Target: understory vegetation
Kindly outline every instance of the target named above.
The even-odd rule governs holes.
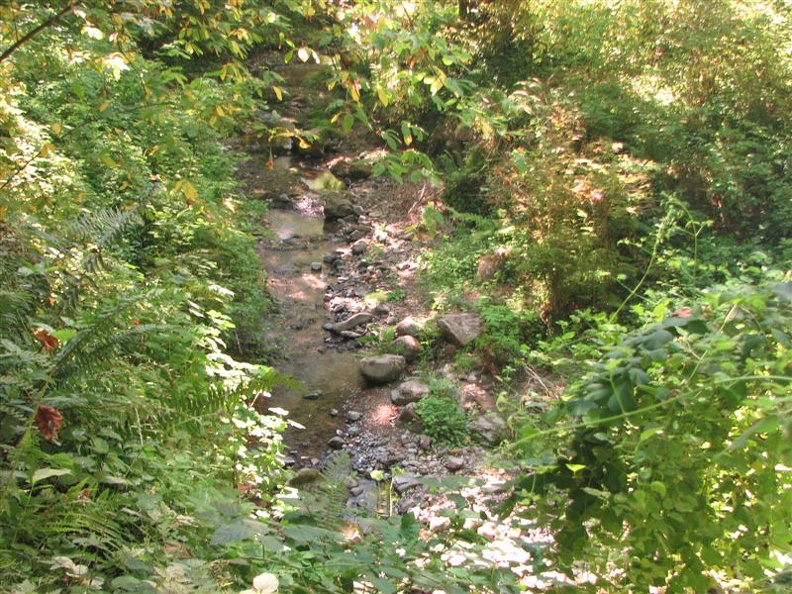
[[[0,590],[10,592],[241,592],[413,592],[530,592],[512,571],[476,556],[492,544],[464,526],[473,509],[453,515],[449,531],[426,533],[412,515],[351,521],[344,512],[343,459],[327,467],[324,482],[298,493],[288,482],[280,437],[289,417],[266,403],[270,389],[287,380],[268,366],[264,327],[271,306],[250,226],[261,207],[246,200],[233,176],[237,160],[229,141],[251,132],[275,139],[259,114],[283,98],[284,82],[274,70],[247,68],[257,53],[278,52],[287,60],[326,62],[328,99],[302,140],[351,133],[375,135],[384,147],[374,171],[413,182],[442,183],[442,196],[425,205],[420,235],[436,239],[423,257],[421,279],[428,300],[437,311],[474,311],[487,331],[457,356],[456,365],[497,377],[510,437],[493,456],[518,474],[495,514],[510,513],[551,530],[554,546],[530,549],[533,570],[594,577],[553,591],[783,592],[792,581],[792,9],[787,2],[724,0],[561,0],[454,2],[247,0],[17,2],[0,5],[0,539]],[[441,386],[417,407],[428,432],[452,448],[468,440],[465,414]],[[449,566],[452,551],[472,562]]]

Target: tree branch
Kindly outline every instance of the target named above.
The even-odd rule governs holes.
[[[9,56],[25,43],[41,31],[51,26],[67,13],[77,7],[81,3],[77,2],[72,2],[65,8],[40,24],[20,38],[0,55],[0,63],[4,62]]]

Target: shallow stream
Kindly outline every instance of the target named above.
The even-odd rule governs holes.
[[[317,193],[309,192],[297,200],[296,208],[272,209],[267,213],[267,229],[274,236],[262,241],[259,250],[268,278],[269,289],[279,303],[279,317],[268,330],[267,335],[282,357],[274,365],[280,373],[293,377],[302,384],[299,388],[277,387],[266,406],[288,409],[290,418],[306,429],[289,429],[285,436],[288,446],[300,457],[319,457],[327,448],[327,441],[344,427],[344,404],[364,386],[359,370],[357,355],[353,352],[339,351],[325,340],[328,335],[322,326],[332,320],[324,305],[328,284],[333,282],[330,265],[322,261],[323,257],[344,246],[340,246],[322,217],[321,208],[315,208],[321,199]]]

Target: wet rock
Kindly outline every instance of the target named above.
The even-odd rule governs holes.
[[[406,361],[404,357],[400,355],[386,354],[363,358],[360,362],[360,371],[367,381],[373,384],[385,384],[398,379],[405,369]]]
[[[395,331],[396,337],[407,336],[418,337],[422,329],[422,325],[411,317],[407,317],[396,325]]]
[[[317,400],[322,397],[323,393],[321,390],[315,390],[304,395],[302,399],[309,400]]]
[[[464,313],[466,314],[453,314],[442,317],[437,323],[444,337],[451,343],[457,346],[465,346],[477,338],[483,332],[483,323],[480,317],[474,314]]]
[[[333,436],[328,442],[328,447],[335,450],[339,450],[343,448],[346,442],[339,436]]]
[[[391,392],[391,401],[394,405],[401,406],[416,402],[429,395],[431,390],[428,385],[418,380],[409,380],[404,382],[397,388]]]
[[[417,359],[421,350],[420,342],[413,336],[410,335],[398,336],[393,342],[393,345],[397,353],[403,355],[408,362],[411,362]]]
[[[323,326],[324,329],[335,333],[339,333],[350,330],[360,325],[371,322],[375,317],[371,314],[362,312],[353,315],[341,322],[334,324],[327,324]]]

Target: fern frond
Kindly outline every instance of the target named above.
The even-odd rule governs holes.
[[[64,291],[59,300],[64,311],[73,310],[78,300],[80,292],[86,282],[90,281],[92,275],[105,267],[103,253],[118,242],[128,228],[141,222],[137,204],[128,210],[112,209],[106,209],[84,214],[70,224],[65,237],[73,243],[81,244],[84,251],[84,255],[80,263],[81,274],[63,273],[62,279],[64,286]]]

